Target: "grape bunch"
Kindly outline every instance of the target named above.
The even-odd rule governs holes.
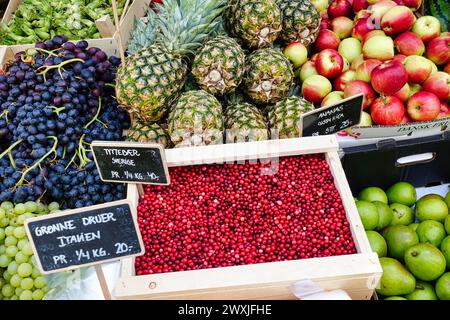
[[[4,299],[17,300],[42,300],[49,289],[47,285],[47,278],[40,274],[33,256],[33,252],[25,231],[23,224],[26,219],[54,212],[59,210],[59,204],[54,202],[47,206],[42,203],[30,201],[23,203],[18,203],[14,205],[10,202],[3,202],[0,206],[0,300]]]
[[[34,48],[16,54],[15,59],[0,77],[0,201],[12,201],[16,203],[41,200],[47,203],[54,201],[61,203],[61,209],[82,207],[125,198],[125,187],[121,184],[109,184],[101,182],[90,149],[90,143],[95,140],[117,141],[122,139],[122,132],[129,127],[129,117],[118,105],[114,96],[115,73],[120,61],[116,56],[108,57],[104,51],[95,47],[88,47],[87,41],[71,42],[64,36],[57,36],[44,43],[37,43]]]

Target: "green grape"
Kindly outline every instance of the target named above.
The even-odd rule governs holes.
[[[20,264],[17,270],[17,272],[20,276],[25,278],[26,277],[30,276],[32,272],[33,268],[31,264],[27,263],[24,263]]]
[[[14,230],[15,228],[11,226],[8,226],[4,229],[5,231],[6,236],[13,236],[14,232]]]
[[[32,291],[28,290],[24,290],[20,295],[19,299],[22,300],[32,300]]]
[[[37,290],[34,290],[32,296],[33,300],[42,300],[44,298],[44,294],[43,290],[39,289],[35,289]]]
[[[27,262],[29,258],[28,256],[23,253],[23,252],[20,251],[16,253],[15,257],[15,261],[20,264],[23,263]]]
[[[7,270],[9,273],[9,274],[13,275],[17,273],[18,268],[19,264],[15,261],[11,261],[8,266],[7,269]]]
[[[34,281],[34,286],[38,289],[44,288],[47,284],[47,280],[44,276],[41,276],[37,277]]]
[[[12,275],[10,274],[9,273],[6,269],[3,274],[3,278],[8,282],[9,282]]]
[[[38,204],[35,202],[31,201],[27,201],[25,204],[26,210],[26,212],[36,212],[38,208]]]
[[[10,297],[10,300],[19,300],[19,297],[16,295],[14,295]]]
[[[35,267],[33,267],[33,271],[31,275],[32,278],[35,279],[41,275],[39,269]]]
[[[21,250],[25,255],[29,256],[33,255],[33,253],[31,245],[28,243],[26,244],[25,244]]]
[[[0,278],[0,289],[6,284],[6,280],[2,278]]]
[[[17,217],[17,222],[19,225],[23,225],[25,221],[28,218],[25,215],[27,214],[24,214]]]
[[[24,278],[21,282],[20,284],[21,288],[25,290],[29,290],[32,289],[34,284],[33,279],[29,278]]]
[[[20,286],[21,286],[21,282],[23,279],[19,275],[15,274],[11,277],[10,282],[10,284],[14,287],[16,288]]]
[[[15,246],[10,246],[6,248],[6,255],[12,258],[13,256],[14,258],[18,251],[18,248]]]
[[[15,295],[20,296],[20,295],[23,291],[23,290],[20,286],[16,288],[15,289]]]
[[[56,202],[51,202],[48,206],[48,210],[51,212],[59,210],[60,207],[58,203]]]
[[[43,293],[46,293],[50,291],[50,287],[49,286],[45,286],[42,290],[45,292]]]
[[[0,290],[0,300],[6,300],[6,298],[4,298]]]
[[[4,239],[6,235],[5,230],[4,228],[0,228],[0,241]]]
[[[14,207],[13,203],[8,201],[5,201],[1,203],[0,207],[6,210],[14,208]]]
[[[37,210],[34,212],[39,213],[45,213],[47,212],[47,208],[43,203],[39,202],[37,204]]]
[[[5,217],[1,219],[0,220],[0,227],[3,227],[1,228],[8,226],[9,224],[9,218]]]
[[[6,250],[7,247],[3,244],[1,245],[0,246],[0,255],[5,254]]]
[[[10,246],[15,246],[17,244],[18,240],[13,236],[7,236],[4,241],[4,242],[7,247]]]
[[[20,215],[26,212],[27,212],[27,208],[26,208],[25,204],[20,203],[16,204],[16,205],[14,209],[15,214]]]
[[[26,234],[25,227],[21,226],[20,227],[16,227],[14,230],[14,236],[19,239],[22,239],[26,237]]]
[[[14,209],[13,208],[11,209],[7,209],[6,211],[6,215],[8,218],[12,218],[16,216]]]
[[[25,244],[29,243],[28,239],[24,238],[26,239],[20,239],[17,244],[18,249],[21,250],[22,250],[22,249]]]
[[[5,209],[0,207],[0,219],[5,217],[6,215],[6,210]]]
[[[5,254],[1,254],[3,255],[0,255],[0,267],[5,268],[7,268],[11,261],[11,258]]]
[[[13,227],[19,227],[21,225],[18,221],[17,217],[12,217],[10,220],[9,225]]]
[[[11,297],[14,293],[14,288],[9,284],[7,284],[2,287],[2,292],[3,296],[7,297]]]

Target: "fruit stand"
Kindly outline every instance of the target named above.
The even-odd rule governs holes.
[[[104,299],[247,300],[283,300],[304,299],[302,282],[307,281],[325,293],[340,291],[347,299],[426,300],[450,300],[450,200],[448,162],[450,115],[450,44],[448,4],[440,0],[301,0],[132,0],[93,1],[75,0],[47,1],[11,0],[5,5],[0,28],[0,300],[38,300],[71,297],[69,282],[91,283],[94,268]],[[82,213],[89,215],[91,210],[105,210],[80,222],[106,225],[95,232],[72,233],[71,221],[43,227],[42,232],[52,234],[87,263],[69,264],[64,253],[51,258],[41,256],[46,249],[58,247],[58,243],[45,243],[38,251],[31,223]],[[88,246],[109,232],[108,223],[116,222],[112,207],[123,204],[139,240],[127,256],[127,240],[119,241],[114,264],[103,249]],[[48,261],[65,266],[50,272],[41,266]],[[108,148],[97,154],[95,146]]]

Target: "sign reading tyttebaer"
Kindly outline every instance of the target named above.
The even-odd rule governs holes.
[[[144,251],[141,236],[136,223],[132,215],[131,204],[128,200],[122,200],[105,204],[70,210],[26,220],[25,227],[41,272],[45,274],[65,270],[75,269],[84,266],[98,264],[130,256],[142,255]]]

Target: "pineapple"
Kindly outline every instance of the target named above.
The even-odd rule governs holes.
[[[312,103],[301,97],[291,96],[280,101],[276,104],[268,107],[267,110],[269,121],[269,125],[272,133],[277,132],[280,139],[299,137],[300,135],[299,127],[301,118],[301,115],[309,111],[314,110],[314,106]]]
[[[281,24],[282,20],[281,11],[275,0],[230,0],[228,5],[224,12],[224,20],[226,28],[232,36],[239,38],[244,46],[252,49],[256,49],[270,46],[274,42],[281,32]]]
[[[206,42],[194,59],[192,73],[200,87],[204,90],[215,95],[219,94],[222,95],[235,89],[241,82],[244,71],[245,55],[239,44],[234,39],[224,35],[220,35]]]
[[[259,109],[249,103],[243,103],[231,105],[225,110],[225,112],[226,143],[230,143],[267,140],[268,138],[268,127],[263,114]]]
[[[203,90],[195,90],[183,93],[171,111],[168,118],[168,129],[172,142],[178,147],[197,146],[202,145],[219,144],[223,143],[223,132],[224,128],[223,123],[222,107],[220,103],[214,96]]]
[[[149,143],[157,143],[161,144],[165,149],[171,147],[171,143],[170,138],[168,134],[163,127],[155,123],[151,124],[145,124],[139,121],[135,121],[132,125],[128,131],[127,137],[127,141],[131,141]]]
[[[313,4],[308,0],[276,0],[282,12],[283,17],[282,24],[281,40],[287,43],[298,41],[307,47],[315,42],[316,39],[320,30],[321,16]]]
[[[246,63],[247,67],[244,75],[243,86],[245,92],[255,103],[262,104],[275,103],[288,95],[290,89],[293,82],[293,72],[292,67],[289,61],[279,50],[271,48],[266,48],[255,51],[248,56]]]
[[[143,23],[137,24],[133,34],[134,38],[131,44],[131,54],[118,69],[116,76],[116,95],[120,104],[132,114],[146,122],[155,122],[161,119],[178,97],[184,84],[188,68],[187,60],[202,44],[204,40],[212,34],[221,22],[221,14],[225,6],[225,0],[165,0],[164,5],[156,4],[157,14],[152,10],[148,10],[148,19],[150,28]]]

